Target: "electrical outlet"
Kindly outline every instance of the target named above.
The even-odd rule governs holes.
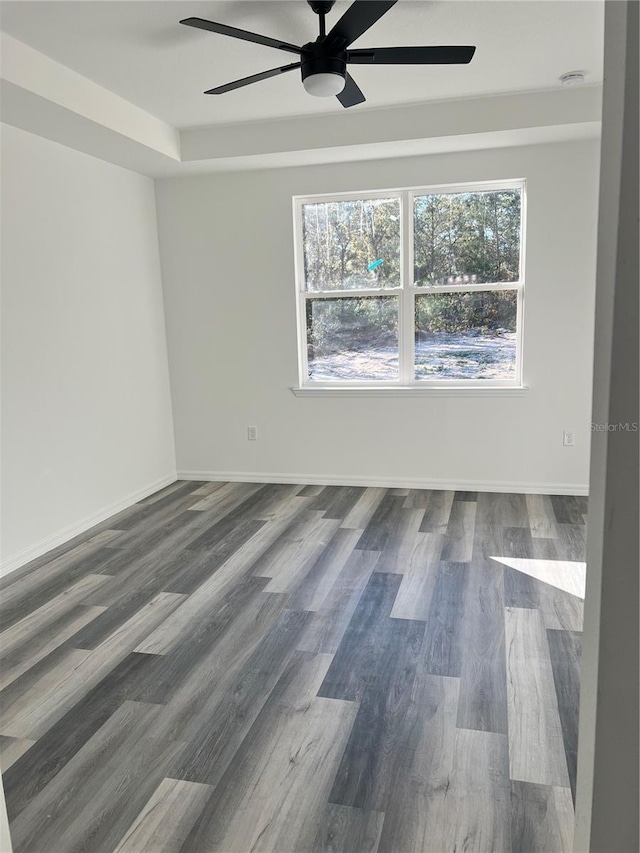
[[[258,432],[256,426],[247,426],[247,439],[254,441],[258,439]]]
[[[563,445],[569,447],[575,446],[575,436],[573,430],[564,430],[563,433]]]

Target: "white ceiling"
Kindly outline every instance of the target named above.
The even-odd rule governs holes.
[[[0,2],[0,27],[5,32],[99,84],[168,123],[178,128],[343,111],[337,100],[312,98],[303,91],[297,71],[221,96],[204,96],[203,89],[295,60],[291,54],[178,25],[179,19],[190,16],[203,17],[302,44],[316,37],[318,20],[304,0],[216,0],[207,3],[200,0],[114,0]],[[352,66],[353,75],[367,96],[367,103],[355,110],[516,91],[555,89],[562,72],[584,69],[588,84],[602,81],[603,3],[590,0],[538,0],[470,0],[402,0],[355,45],[359,47],[411,44],[477,44],[478,50],[470,66],[373,68]],[[339,0],[327,20],[331,26],[350,3]]]

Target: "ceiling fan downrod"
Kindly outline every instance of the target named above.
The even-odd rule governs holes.
[[[335,0],[307,0],[307,1],[311,8],[319,17],[320,31],[319,38],[324,38],[326,35],[326,30],[325,17],[331,10],[335,3]]]

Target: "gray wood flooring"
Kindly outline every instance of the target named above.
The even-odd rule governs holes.
[[[0,759],[15,853],[416,853],[560,853],[571,849],[575,786],[586,499],[572,497],[347,487],[183,482],[170,486],[4,579],[0,592]]]

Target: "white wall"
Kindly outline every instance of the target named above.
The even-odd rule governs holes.
[[[360,163],[220,174],[161,180],[156,188],[178,466],[183,475],[225,473],[247,478],[392,483],[423,481],[513,490],[584,491],[588,479],[598,166],[598,144],[586,139],[579,142]],[[528,179],[528,223],[524,363],[529,393],[523,396],[398,398],[298,399],[289,389],[298,382],[293,267],[291,195],[521,177]],[[576,447],[562,447],[562,430],[575,429]],[[247,442],[246,425],[258,425],[259,441]]]
[[[2,552],[5,571],[19,565],[176,476],[153,181],[14,128],[2,126]]]

